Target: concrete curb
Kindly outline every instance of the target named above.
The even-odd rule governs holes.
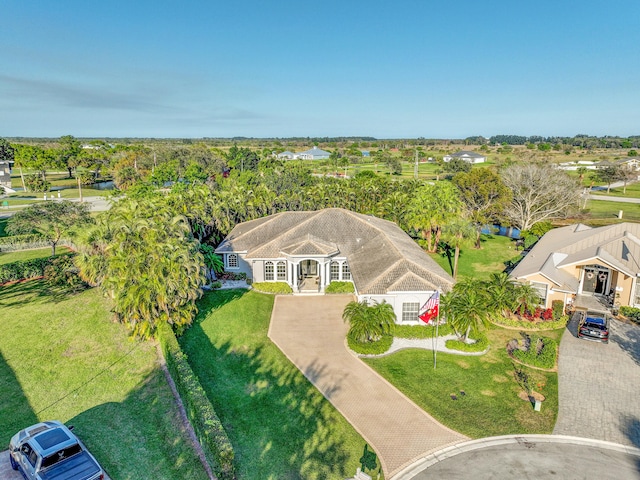
[[[640,448],[628,446],[606,441],[562,435],[528,435],[511,435],[491,437],[459,443],[442,449],[423,458],[394,475],[390,480],[408,480],[432,466],[444,460],[460,454],[488,447],[510,444],[543,443],[557,443],[588,446],[601,448],[640,457]]]

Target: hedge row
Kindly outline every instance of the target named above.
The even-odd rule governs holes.
[[[465,352],[482,352],[486,350],[489,345],[489,341],[487,337],[483,334],[479,334],[478,337],[474,343],[466,343],[461,340],[450,339],[445,342],[445,346],[449,349],[454,350]]]
[[[258,291],[263,293],[278,294],[290,294],[293,292],[290,286],[285,282],[257,282],[253,284],[253,288]]]
[[[557,343],[555,340],[537,335],[527,335],[523,333],[524,343],[524,349],[518,348],[512,349],[511,354],[514,358],[527,365],[545,369],[551,369],[555,367],[557,358]]]
[[[633,307],[627,306],[621,306],[620,309],[620,313],[631,320],[636,323],[640,323],[640,308]]]
[[[44,276],[44,272],[47,265],[49,265],[51,258],[49,257],[43,257],[45,258],[40,258],[18,261],[2,265],[0,265],[0,284],[8,282],[40,277]]]
[[[351,335],[347,335],[347,342],[350,349],[358,354],[369,355],[379,355],[388,351],[393,341],[393,336],[389,335],[383,335],[381,339],[375,342],[361,343],[352,338]]]
[[[219,480],[230,480],[235,479],[234,463],[234,452],[230,441],[211,403],[207,397],[204,390],[189,364],[169,324],[162,324],[158,329],[158,336],[167,366],[186,409],[187,415],[194,429],[208,461]]]
[[[394,328],[393,333],[395,337],[402,338],[428,339],[435,336],[436,330],[435,326],[423,324],[424,325],[395,325]],[[437,327],[438,336],[444,336],[452,334],[453,331],[449,324],[442,324]]]
[[[9,252],[30,249],[42,248],[47,247],[51,247],[51,243],[38,235],[32,234],[28,234],[26,235],[19,235],[4,237],[0,237],[0,252]],[[75,250],[76,248],[72,241],[66,240],[61,240],[58,244],[58,246],[67,246]]]
[[[353,282],[337,281],[332,281],[325,289],[325,293],[330,294],[335,294],[354,293],[355,291]]]
[[[539,322],[535,322],[518,320],[501,316],[493,316],[491,319],[493,323],[500,326],[513,327],[528,330],[553,330],[565,327],[570,318],[568,315],[564,315],[557,320],[552,320]]]

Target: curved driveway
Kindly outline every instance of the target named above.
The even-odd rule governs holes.
[[[577,318],[573,318],[561,339],[559,361],[559,409],[557,422],[553,433],[559,435],[568,435],[603,440],[629,446],[640,447],[640,326],[611,320],[611,338],[608,345],[576,338]]]
[[[379,456],[386,478],[390,478],[412,462],[444,447],[465,440],[464,436],[441,425],[356,357],[349,352],[345,345],[345,337],[348,329],[341,318],[344,307],[354,297],[345,295],[328,295],[324,296],[276,296],[269,331],[269,337],[315,386],[344,416],[364,438]]]

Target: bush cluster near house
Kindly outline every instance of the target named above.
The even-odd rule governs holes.
[[[325,289],[325,293],[330,294],[339,294],[354,293],[355,289],[354,290],[354,285],[352,282],[338,281],[332,281]]]
[[[388,351],[392,344],[393,340],[393,335],[382,335],[378,340],[369,342],[361,342],[355,339],[353,335],[347,334],[347,343],[350,349],[354,352],[363,355],[379,355]]]
[[[552,369],[556,366],[558,345],[556,341],[550,338],[544,337],[538,335],[521,332],[522,341],[515,339],[511,340],[507,345],[507,352],[515,359],[527,365],[539,368],[548,369]]]
[[[446,348],[463,352],[482,352],[486,350],[489,346],[489,341],[486,335],[479,333],[476,340],[472,342],[466,342],[464,341],[451,339],[446,341],[445,344]]]
[[[620,306],[620,313],[634,322],[640,324],[640,308],[626,306],[622,306],[621,308]]]
[[[253,288],[257,291],[264,293],[275,294],[289,294],[293,293],[292,288],[285,282],[257,282],[252,284]]]

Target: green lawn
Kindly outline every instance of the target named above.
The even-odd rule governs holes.
[[[484,280],[488,279],[491,273],[501,272],[505,269],[507,261],[517,261],[520,257],[520,252],[515,250],[515,242],[508,238],[503,236],[493,235],[482,235],[481,245],[482,249],[476,249],[472,246],[462,249],[460,254],[458,266],[458,279],[469,278]],[[449,273],[453,273],[447,257],[440,254],[432,254],[431,257]]]
[[[95,289],[71,296],[49,291],[42,281],[32,281],[0,288],[0,327],[4,333],[0,337],[0,445],[7,445],[10,437],[18,430],[38,421],[56,419],[72,425],[113,479],[207,479],[206,475],[182,432],[172,394],[158,365],[155,345],[131,340],[120,325],[113,323],[109,312],[111,305]]]
[[[244,479],[343,479],[354,474],[365,447],[365,441],[266,336],[273,304],[273,296],[240,290],[222,290],[207,293],[199,305],[200,313],[194,325],[184,335],[180,341],[192,367],[198,375],[230,438],[236,454],[238,477]]]
[[[640,221],[640,204],[626,203],[610,201],[596,200],[589,200],[587,203],[588,218],[595,220],[595,224],[608,224],[623,221]],[[618,213],[621,209],[623,212],[622,220],[618,220]],[[591,224],[593,222],[587,221]]]
[[[47,257],[51,255],[51,248],[47,247],[38,249],[24,250],[4,253],[0,252],[0,265],[11,263],[17,261],[21,261]],[[58,246],[56,249],[56,256],[72,251],[68,247]]]
[[[518,331],[496,328],[488,332],[492,350],[482,356],[463,356],[437,353],[437,369],[433,368],[433,352],[421,350],[404,350],[382,358],[363,360],[425,410],[446,426],[474,438],[521,433],[551,433],[555,424],[558,406],[557,383],[557,374],[526,368],[525,371],[529,373],[534,390],[546,396],[541,412],[535,412],[530,402],[522,400],[517,395],[523,390],[514,379],[514,365],[506,353],[505,346],[510,339],[519,337]],[[564,329],[540,334],[559,340]],[[456,395],[457,400],[452,400],[451,395]]]
[[[640,182],[635,182],[627,185],[626,190],[626,194],[624,187],[611,188],[608,194],[606,190],[592,191],[589,193],[596,195],[605,195],[622,197],[631,198],[640,198]]]

